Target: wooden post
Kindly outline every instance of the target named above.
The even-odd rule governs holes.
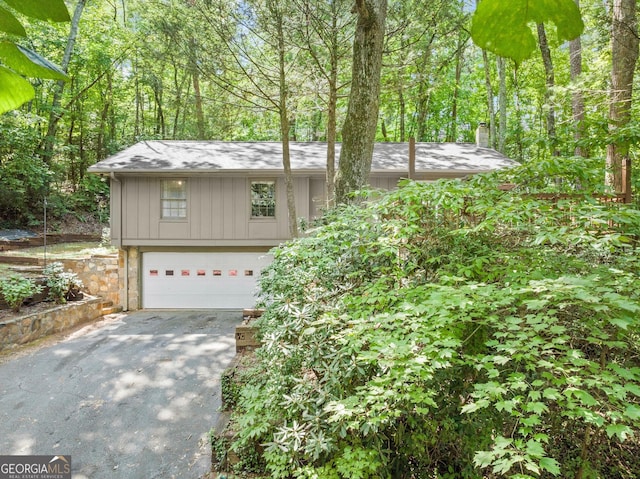
[[[415,137],[410,137],[409,142],[409,164],[408,179],[415,179],[416,157]]]
[[[625,204],[630,204],[632,201],[631,175],[631,160],[628,156],[623,159],[622,172],[622,193],[624,196],[623,200]]]

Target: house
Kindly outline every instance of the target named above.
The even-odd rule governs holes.
[[[119,248],[123,273],[121,298],[125,309],[154,308],[234,308],[252,307],[255,302],[253,294],[260,271],[271,262],[267,251],[289,238],[281,142],[162,141],[142,141],[90,167],[89,172],[109,176],[111,188],[111,242]],[[424,181],[460,177],[510,166],[515,163],[494,150],[470,144],[415,143],[415,158],[409,166],[409,143],[380,143],[375,145],[370,182],[373,188],[394,189],[400,179],[409,177]],[[297,215],[308,220],[319,215],[325,199],[326,143],[293,141],[290,146]]]

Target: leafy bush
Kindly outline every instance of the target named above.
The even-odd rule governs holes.
[[[594,200],[583,165],[568,160],[560,172],[551,161],[547,171],[528,166],[462,181],[445,181],[429,184],[407,182],[401,189],[359,206],[344,206],[328,214],[309,235],[274,250],[275,260],[260,280],[266,310],[259,322],[263,345],[258,351],[259,369],[242,391],[238,421],[239,435],[233,446],[238,452],[265,445],[266,471],[273,477],[316,477],[320,478],[411,477],[579,477],[636,478],[640,469],[640,341],[640,261],[635,250],[640,233],[640,211]],[[536,199],[532,193],[560,188],[580,183],[583,196],[554,202]],[[519,185],[508,193],[497,187],[506,181]]]
[[[15,274],[6,278],[0,279],[0,292],[4,299],[14,312],[19,312],[24,301],[29,298],[40,292],[42,287],[35,284],[33,280],[24,277],[20,275]]]
[[[63,304],[73,296],[77,295],[83,286],[82,282],[74,272],[65,272],[62,264],[58,262],[50,263],[45,269],[44,273],[46,277],[46,283],[49,288],[49,298],[59,304]]]

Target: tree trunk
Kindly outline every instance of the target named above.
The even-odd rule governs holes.
[[[181,70],[176,64],[175,60],[172,59],[173,69],[173,75],[175,95],[175,109],[173,117],[172,139],[176,140],[179,136],[179,121],[182,104],[182,86],[179,80],[179,71]]]
[[[153,84],[154,99],[156,104],[156,120],[155,133],[160,135],[162,139],[166,139],[166,125],[163,107],[163,91],[162,80],[158,78],[155,78]]]
[[[347,113],[342,133],[343,140],[336,182],[336,200],[341,203],[348,200],[349,193],[362,188],[368,183],[375,139],[379,109],[379,99],[383,44],[387,5],[387,0],[356,0],[355,8],[358,16],[353,48],[352,82]]]
[[[398,94],[400,123],[400,137],[399,142],[405,142],[406,133],[405,132],[405,122],[406,108],[402,85],[401,83]],[[401,79],[398,80],[402,81]]]
[[[494,99],[494,94],[491,79],[491,70],[487,51],[483,49],[482,51],[485,74],[485,84],[487,92],[487,113],[489,117],[489,123],[490,147],[495,148],[496,146],[496,135]]]
[[[497,143],[498,151],[504,154],[506,145],[507,117],[507,102],[506,79],[506,67],[504,58],[498,56],[497,61],[499,80],[499,91],[498,95],[499,111],[499,126],[497,138]]]
[[[280,117],[281,137],[283,153],[283,166],[285,177],[288,213],[289,234],[294,238],[298,236],[298,228],[293,179],[290,160],[289,140],[290,128],[287,105],[288,97],[288,90],[286,80],[286,59],[285,61],[286,50],[284,38],[283,15],[276,3],[269,2],[269,7],[274,18],[276,29],[278,49],[278,56],[279,76],[278,80],[279,90],[279,109]]]
[[[64,87],[64,81],[58,81],[54,89],[54,95],[46,135],[40,148],[40,155],[46,163],[50,163],[52,159],[55,140],[57,129],[57,125],[62,115],[60,111],[60,101]],[[62,70],[66,72],[68,68],[78,32],[79,22],[87,0],[78,0],[71,23],[69,35],[61,64]]]
[[[572,93],[572,115],[574,126],[574,139],[576,143],[574,154],[577,156],[588,157],[589,153],[585,147],[580,145],[580,141],[585,137],[585,121],[584,123],[585,113],[584,98],[582,91],[576,90]],[[580,36],[569,42],[570,58],[570,75],[572,84],[576,87],[582,73],[582,50]],[[575,0],[576,5],[579,7],[579,0]]]
[[[638,47],[639,43],[636,11],[636,0],[613,0],[611,47],[612,64],[609,115],[609,132],[613,137],[617,130],[624,127],[629,123],[631,116],[632,91],[635,67],[638,59]],[[629,142],[625,140],[612,140],[607,147],[607,156],[606,160],[607,170],[605,183],[616,192],[622,192],[622,165],[629,152]]]
[[[203,106],[200,83],[199,69],[197,63],[197,58],[196,43],[195,39],[191,39],[190,42],[192,56],[190,60],[193,85],[194,91],[197,126],[197,140],[206,140],[205,124]]]
[[[545,71],[546,90],[545,91],[545,101],[547,110],[546,123],[546,132],[549,139],[553,156],[559,156],[559,152],[557,149],[557,138],[555,120],[555,110],[552,104],[552,92],[555,85],[555,78],[551,54],[548,44],[544,24],[540,23],[537,26],[539,45]]]
[[[337,57],[332,54],[329,87],[328,114],[327,125],[327,162],[326,173],[327,195],[327,206],[331,207],[335,206],[335,151],[337,131],[337,114],[336,114],[338,94],[337,84],[338,66]]]
[[[337,81],[338,70],[337,59],[332,54],[329,88],[328,113],[327,126],[327,162],[326,173],[327,195],[327,206],[331,207],[335,206],[335,153],[337,130],[337,112],[336,114],[338,96]]]
[[[522,119],[522,110],[520,104],[520,93],[519,84],[518,67],[516,63],[514,67],[513,77],[514,91],[514,104],[516,120],[516,124],[515,139],[518,152],[518,161],[524,161],[524,147],[522,139],[522,134],[524,130]]]
[[[448,132],[446,142],[457,142],[457,127],[458,103],[460,84],[462,69],[462,60],[464,48],[464,42],[459,38],[456,56],[455,81],[452,102],[450,127]]]
[[[142,108],[142,95],[140,89],[140,78],[138,74],[137,52],[136,50],[134,63],[135,101],[135,113],[134,134],[134,138],[136,142],[140,136],[141,130],[140,126],[141,122]]]

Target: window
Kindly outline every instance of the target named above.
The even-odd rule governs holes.
[[[186,180],[163,180],[162,183],[161,201],[162,211],[162,218],[176,219],[185,218],[187,217],[187,185]]]
[[[271,217],[271,218],[275,217],[275,181],[251,181],[251,216],[254,218]]]

